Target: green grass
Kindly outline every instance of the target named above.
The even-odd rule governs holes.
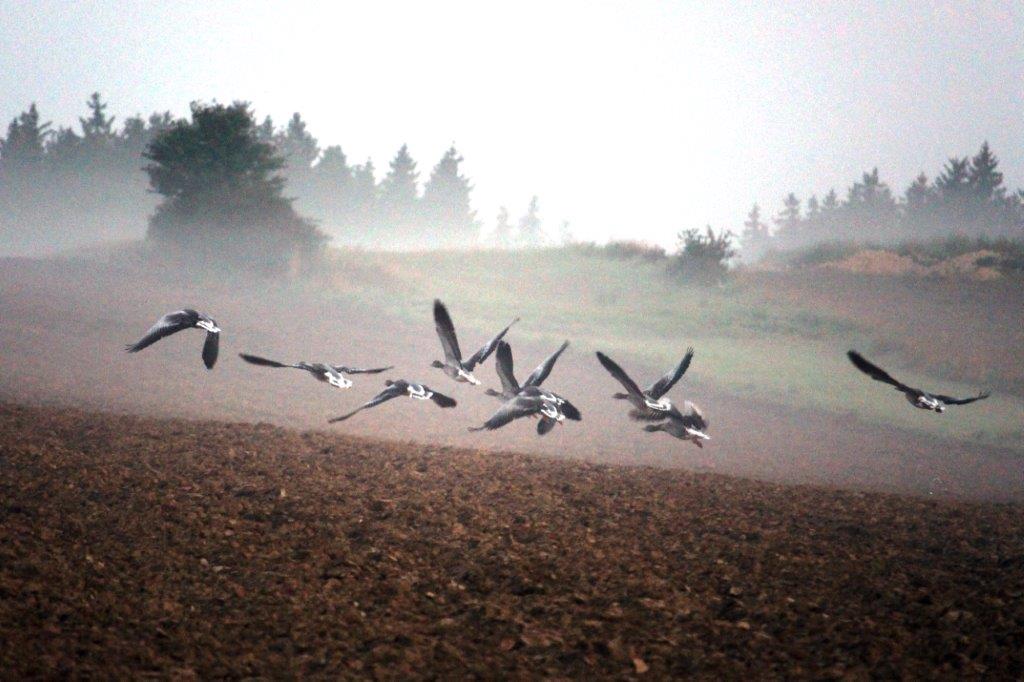
[[[912,409],[897,392],[854,371],[844,354],[849,347],[878,348],[876,330],[792,304],[772,301],[770,296],[742,282],[709,288],[681,284],[666,275],[663,263],[605,258],[599,254],[557,248],[520,252],[484,251],[461,253],[351,254],[339,253],[333,293],[408,320],[421,317],[428,301],[439,295],[458,313],[459,324],[485,330],[504,326],[514,314],[529,322],[516,327],[516,336],[553,346],[568,337],[581,352],[599,349],[661,368],[676,363],[688,344],[698,348],[699,360],[691,370],[691,381],[759,400],[820,410],[958,440],[979,440],[1024,450],[1024,400],[1011,396],[995,396],[979,406],[951,409],[958,419]],[[978,388],[903,370],[896,364],[886,363],[905,382],[963,395],[973,394]]]

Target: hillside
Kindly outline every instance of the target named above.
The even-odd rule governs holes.
[[[1024,448],[1024,398],[997,390],[990,400],[939,416],[910,409],[895,392],[860,375],[844,359],[846,347],[861,347],[904,379],[967,394],[986,384],[957,384],[934,374],[932,357],[964,359],[955,366],[976,375],[1018,371],[1021,363],[1006,356],[1024,351],[1011,304],[1020,292],[991,288],[959,289],[955,325],[939,314],[951,291],[765,275],[745,277],[722,289],[683,288],[648,266],[558,251],[401,255],[345,252],[322,279],[272,282],[193,272],[123,249],[70,259],[8,259],[0,263],[0,400],[162,416],[269,422],[279,425],[447,446],[509,450],[607,463],[643,464],[715,471],[775,481],[825,483],[848,487],[994,500],[1024,499],[1020,469]],[[441,353],[429,312],[434,295],[447,300],[465,347],[474,346],[518,314],[523,318],[509,333],[520,375],[530,370],[565,337],[573,343],[546,384],[574,401],[585,419],[539,439],[529,423],[514,424],[493,434],[469,434],[465,427],[482,423],[498,405],[479,390],[454,384],[428,364]],[[703,451],[660,434],[644,434],[609,394],[619,388],[594,360],[593,350],[609,352],[644,384],[660,374],[691,344],[697,348],[696,360],[672,397],[695,399],[710,416],[712,441]],[[160,314],[186,305],[212,313],[223,328],[222,357],[213,372],[204,369],[198,358],[201,335],[186,331],[136,355],[125,355],[122,344],[136,340]],[[386,377],[422,380],[453,395],[460,403],[456,411],[390,403],[335,427],[326,422],[375,395]],[[352,390],[334,391],[298,371],[257,369],[238,360],[237,352],[255,353],[287,361],[305,360],[357,365],[394,364],[396,369],[383,376],[357,376]],[[905,367],[903,351],[867,345],[872,337],[897,349],[923,345],[919,369]],[[486,384],[497,383],[490,361],[477,373]],[[659,286],[666,291],[658,298],[646,294]]]
[[[1024,512],[1020,506],[980,505],[757,483],[718,475],[562,462],[514,454],[414,445],[237,423],[172,421],[20,407],[0,404],[0,667],[13,677],[263,677],[365,675],[381,677],[494,675],[582,677],[600,675],[806,676],[1019,677],[1024,673]]]

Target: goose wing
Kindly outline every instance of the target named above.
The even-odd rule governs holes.
[[[430,400],[431,400],[440,407],[445,408],[451,408],[457,406],[457,401],[450,397],[432,390],[428,388],[427,390],[431,392]]]
[[[454,326],[449,314],[445,306],[439,299],[435,299],[433,312],[434,316],[436,330],[441,342],[446,361],[450,364],[457,365],[461,363],[461,354]]]
[[[970,403],[990,397],[990,393],[986,392],[981,392],[977,396],[965,398],[955,398],[948,396],[936,394],[932,394],[934,398],[938,399],[943,403],[949,405],[961,405]]]
[[[559,409],[565,417],[571,420],[578,421],[582,420],[581,412],[570,402],[562,397],[563,402],[559,405]]]
[[[394,398],[407,394],[407,389],[406,385],[395,383],[384,389],[373,398],[354,410],[344,415],[330,419],[329,424],[346,420],[362,410],[374,407]]]
[[[245,362],[256,365],[277,368],[302,368],[295,364],[288,364],[249,354],[239,353],[239,357],[243,359]]]
[[[875,380],[891,385],[903,392],[913,391],[916,390],[896,380],[884,370],[868,361],[856,351],[852,350],[847,353],[851,362],[861,371],[868,375]]]
[[[520,318],[516,317],[512,322],[474,353],[469,359],[464,362],[464,366],[468,371],[472,371],[475,366],[485,361],[495,350],[498,344],[508,332],[512,325],[519,321]]]
[[[519,392],[521,388],[514,376],[514,368],[512,352],[510,346],[507,342],[501,341],[498,345],[495,355],[496,359],[496,370],[502,385],[503,393],[507,396],[513,396]]]
[[[598,351],[597,356],[600,362],[611,375],[619,381],[622,386],[627,390],[627,399],[639,409],[646,409],[646,401],[641,391],[637,385],[625,372],[621,367],[607,356]]]
[[[202,351],[202,359],[207,369],[212,369],[217,359],[219,351],[219,341],[220,333],[207,331]]]
[[[138,352],[160,340],[179,331],[193,327],[200,317],[196,311],[186,309],[166,314],[155,323],[140,340],[133,344],[126,345],[125,349],[131,353]]]
[[[337,366],[331,365],[331,368],[340,373],[351,374],[377,374],[394,368],[394,366],[390,366],[377,368],[358,368],[343,366]]]
[[[677,366],[654,383],[647,389],[647,393],[656,400],[660,399],[663,396],[673,387],[686,372],[690,364],[694,354],[694,349],[690,347],[683,358]]]
[[[535,396],[518,396],[506,402],[480,427],[470,427],[470,431],[489,430],[494,430],[506,425],[516,419],[539,412],[544,403],[543,399]]]
[[[560,355],[569,347],[569,343],[566,339],[558,349],[547,358],[529,375],[524,384],[526,386],[540,386],[550,374],[554,366]]]

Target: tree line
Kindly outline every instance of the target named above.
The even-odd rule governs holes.
[[[745,258],[755,258],[772,249],[791,249],[822,242],[845,241],[889,243],[904,240],[921,240],[952,236],[1024,239],[1024,188],[1012,192],[1005,184],[999,160],[985,141],[974,156],[950,157],[940,172],[932,180],[922,171],[898,197],[880,177],[877,167],[865,173],[847,189],[844,199],[832,188],[820,199],[813,193],[804,203],[792,191],[784,197],[781,208],[773,219],[774,231],[762,215],[759,205],[755,203],[744,222],[741,238]]]
[[[164,219],[157,205],[159,190],[143,170],[150,145],[183,121],[166,112],[130,117],[118,124],[100,95],[93,93],[77,128],[46,123],[34,103],[10,122],[0,144],[0,234],[15,241],[32,236],[63,245],[104,239],[138,237],[152,215],[150,233]],[[266,170],[281,179],[280,196],[294,198],[294,207],[337,244],[413,248],[479,245],[483,226],[471,204],[472,183],[461,170],[463,159],[453,144],[441,157],[422,184],[417,164],[405,144],[397,151],[380,179],[372,158],[353,165],[339,145],[321,146],[297,112],[281,127],[268,116],[258,123],[248,106],[244,106],[245,131],[281,161]],[[509,247],[542,244],[546,239],[537,197],[531,199],[522,216],[514,222],[506,208],[501,208],[489,235],[490,244]],[[42,233],[26,226],[43,226]]]

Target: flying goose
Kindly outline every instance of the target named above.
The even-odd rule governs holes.
[[[868,361],[858,351],[850,350],[847,354],[854,366],[875,380],[891,385],[903,393],[908,401],[916,408],[934,411],[938,413],[943,413],[947,405],[959,405],[966,404],[989,397],[989,392],[980,392],[977,396],[966,398],[958,398],[937,394],[931,394],[917,388],[910,387],[896,380],[884,370]]]
[[[287,364],[253,355],[241,353],[238,355],[245,361],[254,365],[278,368],[294,368],[306,371],[313,375],[317,380],[327,383],[337,388],[345,389],[352,386],[353,382],[342,374],[376,374],[393,368],[393,366],[367,369],[332,365],[321,363],[308,363],[303,361],[293,364]]]
[[[541,389],[539,385],[547,378],[560,354],[568,347],[568,341],[564,342],[559,348],[531,373],[523,386],[519,385],[514,376],[511,346],[506,342],[500,340],[496,352],[496,369],[502,384],[502,392],[487,389],[486,394],[505,400],[501,408],[481,427],[471,427],[469,431],[492,430],[505,425],[517,418],[527,416],[535,416],[541,418],[536,427],[539,435],[545,435],[558,423],[563,422],[567,418],[577,421],[581,421],[581,414],[577,408],[564,398],[553,392]]]
[[[442,408],[456,407],[456,400],[436,392],[425,385],[401,380],[393,381],[389,379],[385,383],[387,387],[373,398],[354,410],[344,415],[330,419],[329,424],[346,420],[362,410],[374,407],[399,396],[407,395],[411,398],[422,400],[431,400]]]
[[[537,433],[542,436],[549,432],[555,424],[564,422],[566,418],[577,421],[581,421],[581,414],[577,408],[568,401],[554,393],[543,391],[534,385],[525,388],[517,395],[503,403],[496,413],[480,427],[469,427],[468,431],[494,430],[506,425],[518,418],[536,415],[542,417],[537,425]]]
[[[497,344],[519,318],[515,318],[510,324],[485,344],[470,357],[463,361],[454,326],[445,305],[439,300],[435,298],[433,310],[436,330],[441,342],[445,358],[444,362],[436,360],[431,363],[432,367],[443,369],[445,373],[456,381],[478,385],[482,383],[472,375],[473,369],[487,359],[495,349]]]
[[[219,335],[221,331],[214,320],[208,316],[191,309],[183,309],[163,316],[149,329],[145,336],[136,343],[126,345],[125,349],[130,353],[136,353],[164,338],[185,329],[194,328],[204,329],[207,333],[202,352],[202,358],[207,369],[212,369],[217,359],[219,347]]]
[[[685,373],[692,359],[694,352],[690,347],[678,365],[642,392],[639,387],[619,365],[601,352],[596,352],[600,362],[611,375],[618,380],[626,390],[626,393],[614,393],[614,398],[627,400],[635,407],[628,414],[633,420],[656,421],[668,418],[669,414],[673,408],[673,404],[665,395]]]
[[[509,343],[500,340],[495,354],[496,360],[496,370],[502,385],[502,392],[491,389],[486,389],[484,394],[508,400],[514,397],[527,387],[539,387],[549,376],[555,363],[563,352],[568,348],[569,343],[566,339],[558,349],[549,356],[537,367],[533,371],[521,386],[515,378],[512,353]]]
[[[674,406],[667,412],[667,418],[662,421],[644,426],[644,430],[650,432],[663,431],[681,440],[687,440],[702,448],[704,440],[710,440],[710,436],[705,433],[709,423],[697,406],[689,401],[684,402],[685,415]]]

